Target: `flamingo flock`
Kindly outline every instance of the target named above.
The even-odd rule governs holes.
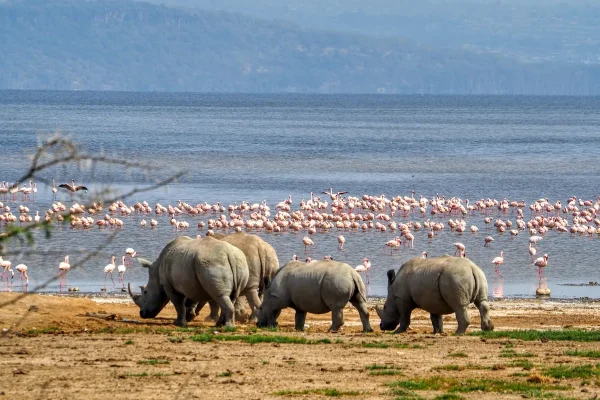
[[[30,181],[28,185],[1,183],[0,191],[0,232],[13,224],[18,223],[25,227],[31,224],[60,224],[68,217],[68,225],[72,230],[90,231],[96,229],[136,229],[135,225],[130,223],[131,217],[137,215],[143,218],[136,228],[152,232],[166,219],[174,232],[186,232],[192,229],[205,230],[209,233],[217,231],[244,231],[268,234],[301,233],[306,258],[310,257],[312,248],[328,250],[319,245],[318,235],[335,231],[392,234],[392,239],[380,239],[384,252],[392,256],[403,252],[402,248],[423,247],[437,239],[440,233],[447,230],[458,237],[471,234],[475,239],[485,229],[486,235],[481,239],[482,247],[493,247],[496,240],[504,235],[514,241],[522,231],[529,234],[528,248],[531,264],[537,268],[540,277],[548,264],[548,256],[536,258],[538,248],[545,235],[552,232],[580,237],[600,236],[600,196],[595,200],[572,197],[563,202],[551,202],[546,197],[527,204],[523,201],[490,198],[473,201],[456,197],[414,195],[388,197],[384,194],[376,195],[346,196],[349,192],[330,189],[322,192],[323,198],[313,193],[295,205],[290,196],[271,207],[264,201],[255,203],[244,201],[227,204],[219,202],[191,204],[180,200],[173,205],[140,201],[129,203],[120,200],[109,204],[73,202],[68,206],[55,199],[59,188],[64,188],[71,193],[88,189],[74,184],[52,185],[53,202],[49,208],[29,211],[35,205],[36,183]],[[117,269],[120,281],[136,254],[131,248],[121,258],[122,264],[105,270],[105,287],[109,274],[114,287],[113,271]],[[357,246],[356,236],[340,233],[337,237],[338,251],[343,251],[349,246]],[[490,261],[498,275],[506,256],[509,261],[513,254],[502,251]],[[70,267],[67,255],[59,267],[60,286],[67,285],[67,277]],[[466,257],[465,244],[456,241],[454,256]],[[475,224],[475,216],[483,216],[483,225]],[[8,280],[8,269],[4,269],[4,279]],[[18,194],[26,204],[18,204]],[[421,231],[428,241],[422,240]],[[18,210],[14,215],[11,208]]]

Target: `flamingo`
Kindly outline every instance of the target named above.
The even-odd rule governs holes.
[[[59,276],[60,288],[62,291],[63,279],[65,282],[65,284],[68,284],[67,278],[67,274],[69,271],[71,267],[69,263],[69,255],[65,256],[64,262],[60,262],[58,267],[59,271],[58,277]]]
[[[104,290],[106,290],[106,277],[109,273],[110,275],[110,279],[113,283],[113,287],[115,287],[115,281],[113,278],[113,271],[114,271],[116,267],[115,263],[116,257],[112,256],[110,260],[110,264],[106,265],[106,267],[104,267]]]
[[[369,271],[371,267],[371,264],[368,258],[363,258],[363,262],[362,264],[355,267],[355,271],[361,274],[364,272],[366,276],[366,283],[369,284]]]
[[[74,180],[72,180],[71,184],[64,183],[59,185],[59,188],[64,188],[68,190],[72,193],[82,190],[86,191],[87,193],[88,189],[88,188],[82,185],[80,185],[76,186]]]
[[[503,277],[501,273],[499,272],[498,267],[505,262],[504,261],[503,251],[502,250],[499,257],[495,257],[492,261],[492,265],[493,263],[495,266],[495,270],[496,274],[500,275],[500,277]]]
[[[126,255],[128,255],[131,257],[131,261],[130,261],[126,264],[124,263],[125,265],[130,266],[132,265],[133,257],[134,259],[137,253],[133,248],[127,248],[125,251]]]
[[[390,247],[390,255],[392,255],[394,249],[398,249],[401,245],[401,242],[400,237],[396,236],[395,238],[385,243],[385,247],[386,246]]]
[[[155,219],[151,219],[150,223],[151,229],[157,228],[155,227],[159,224],[158,223]]]
[[[458,242],[453,244],[456,248],[454,254],[454,256],[456,256],[458,251],[459,256],[464,256],[462,255],[465,251],[465,247],[463,243]]]
[[[529,239],[529,243],[531,243],[535,245],[536,249],[537,249],[538,242],[544,238],[540,236],[531,236]]]
[[[127,267],[126,268],[125,261],[126,257],[124,256],[122,256],[122,262],[121,264],[117,266],[117,269],[119,277],[118,278],[119,280],[122,284],[122,288],[125,288],[124,283],[124,275],[126,271]],[[113,263],[114,261],[114,255],[113,257]]]
[[[140,226],[144,229],[146,228],[147,223],[145,219],[144,219],[140,222]]]
[[[425,251],[423,251],[422,254],[422,258],[426,259],[428,255],[429,254]]]
[[[58,190],[56,186],[55,180],[52,181],[52,186],[53,200],[55,200],[57,191]]]
[[[529,253],[531,257],[531,262],[533,265],[535,255],[537,251],[536,248],[532,247],[532,243],[529,243],[528,245]]]
[[[309,246],[315,245],[314,244],[314,242],[307,236],[306,235],[303,239],[303,241],[305,248],[305,254],[309,254],[310,252],[308,245]]]
[[[299,259],[297,255],[295,253],[292,258],[292,261],[299,261]]]
[[[23,277],[24,277],[26,281],[25,286],[28,286],[28,276],[27,272],[28,268],[25,264],[20,264],[15,267],[15,268],[19,273],[19,278],[22,285],[22,281]]]
[[[8,285],[8,272],[12,273],[11,274],[11,279],[14,278],[14,272],[11,268],[12,263],[11,262],[0,257],[0,265],[3,269],[3,277],[6,278],[7,283]]]
[[[494,240],[495,239],[491,236],[486,236],[484,239],[485,245],[484,243],[484,247],[488,247]]]
[[[345,240],[344,236],[340,235],[339,235],[337,239],[339,244],[338,247],[339,250],[343,250],[343,245],[344,247]]]
[[[539,258],[535,260],[534,264],[537,268],[538,266],[538,276],[540,277],[540,281],[543,275],[543,268],[547,267],[548,255],[546,254],[543,255],[545,256],[539,257]]]

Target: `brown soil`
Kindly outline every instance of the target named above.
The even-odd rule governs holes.
[[[292,310],[282,312],[279,332],[260,332],[265,335],[302,337],[309,339],[330,339],[332,344],[282,344],[266,343],[250,344],[240,341],[213,341],[201,343],[190,340],[193,331],[177,331],[173,325],[174,310],[168,306],[157,319],[139,320],[138,308],[129,302],[100,303],[100,299],[31,295],[0,309],[0,399],[112,399],[271,399],[285,397],[278,391],[298,391],[286,395],[291,398],[326,398],[322,389],[337,389],[344,397],[366,399],[394,399],[387,382],[430,377],[484,378],[557,384],[556,380],[542,375],[543,369],[555,364],[594,364],[599,361],[563,355],[567,349],[600,349],[599,343],[525,341],[501,339],[487,340],[472,336],[432,335],[428,315],[420,311],[414,312],[409,334],[393,335],[380,333],[374,311],[371,318],[375,333],[362,334],[358,313],[351,307],[345,311],[346,326],[339,334],[326,333],[331,320],[329,315],[308,315],[307,322],[311,327],[304,333],[294,332]],[[492,302],[492,317],[498,330],[515,329],[598,328],[600,324],[600,303],[560,303],[530,300]],[[568,391],[554,392],[558,397],[597,398],[600,393],[600,382],[597,375],[582,383],[580,379],[561,380],[560,384],[572,386]],[[511,365],[514,359],[499,356],[509,341],[515,353],[534,353],[529,359],[534,365],[531,369]],[[460,395],[466,398],[522,398],[522,393],[475,392]],[[371,375],[367,366],[375,364],[396,368],[402,375]],[[203,322],[207,311],[189,326],[203,332],[214,332],[213,323]],[[253,325],[239,325],[235,335],[246,335],[254,331]],[[85,316],[89,313],[115,314],[115,320],[106,320]],[[446,316],[445,329],[451,333],[456,327],[454,316]],[[445,392],[440,391],[415,391],[423,397],[432,398]],[[471,331],[478,330],[479,315],[473,308]],[[15,298],[17,294],[1,293],[0,304]],[[388,344],[387,348],[364,347],[364,343]],[[449,365],[457,367],[454,371],[438,369]]]

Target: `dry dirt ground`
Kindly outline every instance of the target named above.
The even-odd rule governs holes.
[[[104,299],[62,297],[33,294],[0,309],[0,399],[234,399],[327,398],[331,396],[360,399],[437,398],[441,399],[518,398],[597,398],[600,394],[600,363],[599,354],[591,353],[586,357],[565,354],[570,351],[600,350],[600,342],[585,342],[542,340],[526,341],[504,338],[494,339],[475,336],[432,335],[428,314],[415,310],[409,334],[395,335],[380,332],[374,311],[370,317],[376,333],[362,334],[357,312],[350,307],[345,310],[346,325],[339,334],[326,333],[330,315],[308,315],[309,330],[304,333],[294,332],[292,310],[282,312],[279,331],[258,330],[252,325],[238,325],[236,332],[218,332],[213,323],[205,322],[206,310],[186,330],[173,327],[174,309],[169,306],[154,320],[139,320],[138,308],[130,302],[108,302]],[[600,302],[568,303],[530,300],[492,302],[492,314],[497,330],[532,329],[600,329]],[[548,369],[561,365],[574,371],[585,371],[570,379],[548,376]],[[473,307],[470,332],[478,331],[479,316]],[[445,329],[450,334],[456,327],[454,316],[446,316]],[[115,314],[114,321],[90,317],[85,313]],[[0,304],[17,297],[14,293],[1,293]],[[261,342],[261,334],[284,343]],[[257,343],[248,343],[248,337],[259,338]],[[457,390],[466,381],[469,389]],[[304,343],[285,343],[290,338]]]

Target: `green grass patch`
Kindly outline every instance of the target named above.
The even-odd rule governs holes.
[[[501,351],[500,356],[500,357],[509,358],[530,357],[535,357],[536,355],[532,353],[528,352],[518,352],[512,349],[505,349]]]
[[[380,342],[362,342],[361,345],[362,347],[369,348],[389,348],[390,346],[389,344]]]
[[[228,326],[223,326],[221,330],[226,333],[233,333],[237,331],[236,327]]]
[[[484,392],[507,392],[518,393],[522,395],[538,397],[542,395],[543,391],[552,390],[569,390],[571,386],[565,386],[543,383],[536,383],[513,380],[509,381],[490,379],[460,379],[436,377],[432,378],[415,379],[393,382],[387,385],[394,389],[398,388],[410,390],[445,390],[451,393],[465,393],[477,391]]]
[[[418,400],[422,399],[419,395],[411,391],[401,388],[396,388],[392,389],[391,394],[396,396],[398,396],[393,399],[395,400]]]
[[[137,364],[144,365],[152,365],[169,364],[169,360],[163,359],[149,359],[147,360],[141,360],[137,361]]]
[[[600,364],[593,365],[589,364],[584,365],[572,366],[562,364],[560,365],[544,369],[542,374],[555,378],[580,379],[586,378],[599,377],[600,375]]]
[[[528,371],[532,369],[533,369],[534,365],[532,362],[526,359],[517,359],[512,361],[510,365],[510,366],[515,367],[520,367]]]
[[[468,358],[468,354],[467,354],[463,352],[453,352],[448,354],[448,357],[463,358]]]
[[[401,367],[390,365],[371,364],[366,367],[367,370],[369,370],[369,375],[376,376],[385,376],[400,375],[404,374],[400,371]]]
[[[442,371],[452,371],[475,370],[490,370],[494,368],[492,367],[474,364],[468,364],[464,365],[450,364],[436,367],[432,368],[433,370]]]
[[[223,372],[216,375],[218,377],[231,377],[233,375],[232,371],[228,371],[230,370]]]
[[[31,329],[25,332],[29,336],[36,336],[42,334],[50,334],[55,333],[60,331],[61,329],[57,327],[48,327],[44,328],[36,329]]]
[[[327,388],[323,389],[317,389],[295,390],[286,390],[278,391],[271,394],[278,396],[288,396],[286,397],[297,396],[309,395],[311,394],[324,396],[331,397],[354,396],[360,395],[361,393],[357,391],[343,391],[332,388]]]
[[[171,336],[167,338],[171,343],[181,343],[185,340],[184,339],[183,337],[175,337]]]
[[[570,350],[565,352],[565,355],[571,356],[582,357],[598,359],[600,359],[600,351],[588,350],[589,351],[574,350]]]
[[[203,333],[197,335],[193,335],[189,337],[191,340],[203,343],[213,341],[242,341],[250,344],[265,343],[299,344],[332,344],[331,340],[327,338],[312,340],[302,337],[266,335],[255,334],[247,335],[226,335]]]
[[[434,400],[459,400],[463,399],[463,397],[454,393],[447,393],[445,394],[439,395],[435,397],[434,396]]]
[[[132,345],[134,344],[133,340],[128,340],[124,342],[124,345]]]
[[[541,340],[570,341],[585,342],[600,341],[600,330],[584,331],[586,330],[547,330],[543,331],[533,330],[512,330],[510,331],[475,331],[468,334],[472,336],[479,336],[490,339],[503,338],[517,339],[526,341]]]

